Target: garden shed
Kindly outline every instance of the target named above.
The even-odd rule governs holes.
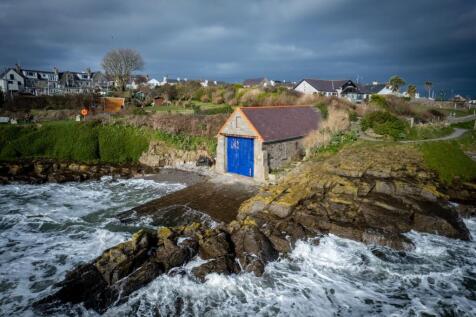
[[[312,131],[317,129],[319,124],[319,113],[311,106],[274,106],[270,107],[244,107],[238,108],[232,113],[218,133],[216,168],[219,173],[232,173],[255,178],[260,181],[266,180],[270,171],[277,170],[293,160],[301,157],[304,153],[303,138]]]

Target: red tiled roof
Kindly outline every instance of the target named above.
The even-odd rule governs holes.
[[[291,139],[305,136],[317,128],[320,120],[318,112],[313,107],[307,106],[277,106],[273,107],[244,107],[240,108],[249,121],[260,135],[264,142],[270,142]]]

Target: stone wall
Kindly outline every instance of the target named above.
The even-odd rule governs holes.
[[[263,149],[267,154],[267,160],[268,166],[270,171],[276,170],[280,168],[294,160],[301,159],[304,153],[304,148],[302,138],[298,139],[295,139],[282,142],[278,142],[263,144]]]
[[[147,151],[143,153],[139,159],[140,164],[151,167],[180,167],[184,165],[196,165],[199,160],[206,158],[207,162],[213,163],[213,161],[209,156],[208,152],[204,150],[191,151],[179,150],[160,142],[154,141],[150,143]]]

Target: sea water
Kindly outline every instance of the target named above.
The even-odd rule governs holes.
[[[263,276],[257,277],[249,273],[227,276],[216,274],[209,274],[204,283],[196,282],[190,275],[191,268],[205,262],[198,258],[182,268],[181,274],[163,275],[131,295],[126,302],[107,311],[104,316],[476,316],[476,243],[449,239],[434,235],[411,232],[406,235],[415,243],[413,251],[399,252],[387,248],[370,246],[331,235],[323,238],[317,245],[311,241],[300,241],[289,255],[269,264]],[[126,226],[118,221],[114,215],[185,186],[180,184],[160,183],[149,180],[116,180],[105,178],[100,181],[80,183],[0,186],[0,316],[35,316],[29,305],[34,301],[55,291],[53,284],[62,280],[66,272],[80,263],[92,260],[105,249],[130,238],[131,233],[139,227],[150,226],[147,218]],[[96,316],[96,312],[86,310],[80,304],[69,308],[68,316]],[[476,219],[464,220],[472,234],[476,237]]]

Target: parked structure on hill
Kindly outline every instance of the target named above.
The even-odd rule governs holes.
[[[280,168],[291,161],[304,155],[303,138],[318,128],[319,120],[319,115],[312,106],[276,106],[274,107],[245,107],[239,108],[232,113],[218,134],[216,166],[217,171],[221,173],[232,173],[252,177],[260,181],[266,181],[269,172]]]

